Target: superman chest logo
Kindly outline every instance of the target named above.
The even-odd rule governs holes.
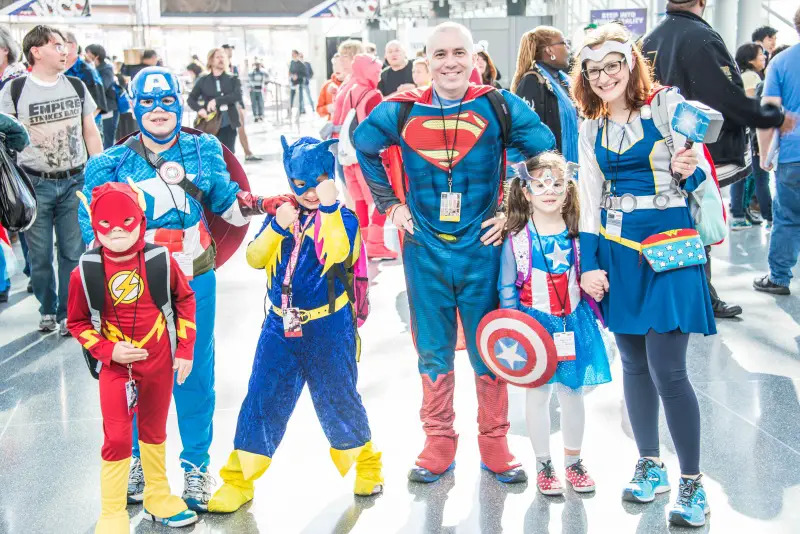
[[[459,115],[453,114],[445,117],[437,116],[415,116],[409,119],[402,132],[402,137],[409,147],[421,157],[436,167],[445,171],[457,165],[473,148],[486,130],[488,122],[484,117],[472,111],[464,111]]]

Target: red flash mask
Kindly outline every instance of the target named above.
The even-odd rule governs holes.
[[[137,252],[144,247],[144,236],[146,228],[146,219],[141,206],[138,194],[127,184],[115,182],[109,182],[94,189],[92,193],[91,214],[92,227],[96,234],[108,235],[115,227],[119,227],[130,233],[140,226],[140,236],[136,244],[123,254]],[[100,221],[108,222],[108,227],[100,226]],[[133,218],[132,222],[125,224],[125,220]]]

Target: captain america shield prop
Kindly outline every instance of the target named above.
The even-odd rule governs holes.
[[[552,378],[556,371],[558,361],[556,348],[551,335],[539,322],[521,311],[510,309],[500,309],[491,312],[482,319],[477,330],[476,340],[480,355],[485,364],[495,375],[516,386],[528,388],[535,388],[545,384]]]

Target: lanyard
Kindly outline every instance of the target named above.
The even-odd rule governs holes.
[[[561,307],[561,316],[563,323],[564,332],[567,332],[566,319],[566,311],[568,296],[568,289],[562,300],[562,298],[555,284],[552,279],[552,273],[549,267],[544,251],[543,243],[536,227],[535,223],[531,220],[536,234],[539,245],[540,253],[542,256],[543,262],[548,275],[548,280],[556,296],[558,303]]]
[[[441,117],[444,142],[444,148],[446,156],[448,160],[448,184],[449,192],[452,192],[453,179],[452,174],[453,161],[455,152],[458,131],[458,127],[463,103],[466,93],[465,93],[459,102],[456,119],[454,133],[454,138],[452,146],[448,149],[447,135],[447,131],[445,119],[441,97],[437,96],[439,103]]]
[[[135,342],[135,330],[138,306],[138,303],[142,296],[142,293],[144,289],[140,283],[139,285],[137,298],[134,305],[133,321],[130,338],[132,346]],[[124,333],[122,333],[122,325],[118,315],[114,301],[114,295],[112,294],[111,302],[113,311],[117,322],[117,326],[122,334],[124,339]],[[137,252],[138,269],[135,274],[142,273],[141,262],[141,255]],[[133,381],[132,370],[132,363],[127,364],[127,369],[130,381]],[[106,279],[104,284],[108,287],[110,281]],[[100,261],[103,268],[105,279],[104,261]]]
[[[623,125],[622,134],[617,152],[616,164],[612,172],[612,194],[616,196],[616,182],[618,178],[622,146],[626,138],[627,126],[630,121],[633,111],[631,108],[625,124]],[[606,146],[606,159],[607,165],[611,171],[611,168],[609,155],[610,149],[609,131],[610,129],[609,125],[610,121],[606,118],[605,126]]]
[[[300,250],[305,232],[310,224],[315,218],[315,212],[310,212],[305,223],[301,229],[299,220],[295,220],[293,227],[294,246],[287,266],[282,286],[281,305],[283,310],[292,307],[292,298],[291,281],[295,270],[299,255]]]

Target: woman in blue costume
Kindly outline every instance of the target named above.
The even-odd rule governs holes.
[[[704,525],[708,507],[699,469],[700,421],[698,401],[685,369],[689,333],[716,334],[708,287],[703,272],[704,252],[700,238],[669,242],[658,255],[664,254],[660,269],[673,259],[672,269],[658,272],[642,256],[642,242],[652,236],[692,233],[695,226],[685,195],[706,191],[705,182],[713,177],[701,144],[691,149],[681,148],[685,142],[673,130],[664,136],[653,118],[671,114],[682,99],[676,90],[662,91],[650,106],[646,104],[654,86],[649,67],[623,27],[609,23],[588,36],[575,72],[573,85],[576,101],[586,121],[581,126],[579,142],[580,238],[582,246],[582,288],[600,302],[608,329],[614,333],[621,354],[626,405],[640,456],[632,482],[624,489],[623,499],[636,502],[651,502],[656,494],[669,491],[666,468],[659,458],[658,414],[660,396],[681,467],[680,494],[668,517],[671,523],[694,526]],[[673,181],[672,172],[681,177]]]
[[[580,458],[585,422],[583,389],[611,381],[611,376],[605,346],[597,324],[597,317],[592,309],[593,301],[583,299],[579,285],[578,247],[577,243],[579,210],[577,186],[567,175],[567,165],[563,157],[553,152],[546,152],[523,163],[515,165],[520,176],[511,183],[508,207],[508,234],[503,247],[500,277],[498,285],[501,307],[521,310],[537,320],[552,335],[574,340],[574,349],[560,355],[555,375],[547,384],[527,390],[526,420],[537,463],[537,488],[543,495],[562,495],[564,489],[553,468],[550,455],[550,400],[555,384],[561,410],[561,423],[565,452],[565,477],[575,491],[583,493],[595,491],[595,484]]]

